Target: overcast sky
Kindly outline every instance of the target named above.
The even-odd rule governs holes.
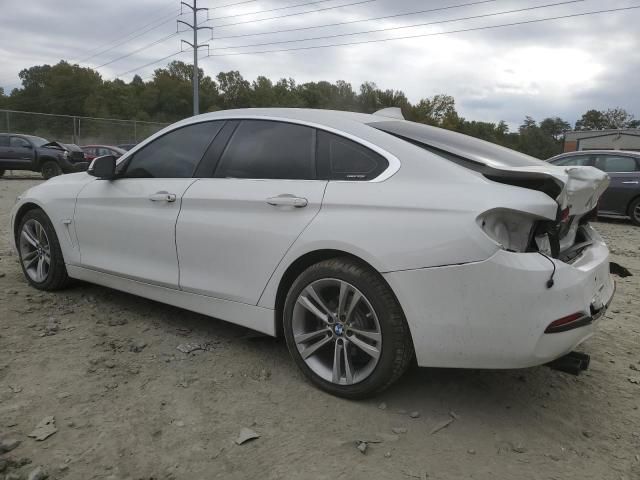
[[[403,90],[412,102],[441,92],[455,96],[458,111],[467,119],[489,121],[505,120],[514,127],[528,114],[539,120],[555,114],[573,122],[587,109],[620,106],[640,117],[640,30],[640,9],[460,33],[439,33],[615,8],[640,5],[639,0],[587,0],[532,10],[436,24],[293,43],[226,49],[222,48],[360,32],[484,15],[558,3],[562,0],[496,0],[479,3],[475,0],[257,0],[230,7],[214,8],[243,0],[198,0],[198,6],[209,7],[207,26],[214,26],[213,37],[235,37],[210,41],[212,55],[415,36],[407,39],[347,46],[272,53],[207,57],[206,49],[201,50],[200,66],[212,77],[220,71],[239,70],[249,81],[262,74],[274,79],[291,76],[298,82],[341,79],[350,82],[356,90],[363,81],[374,81],[379,87]],[[142,48],[175,32],[179,0],[2,0],[0,59],[0,85],[8,92],[19,85],[18,71],[29,66],[68,60],[95,68],[121,56],[140,51],[98,69],[106,80],[180,50],[180,37],[192,41],[188,33],[176,35],[150,47]],[[444,10],[323,28],[312,27],[463,4],[468,5]],[[120,76],[127,81],[136,73],[145,78],[168,60]],[[238,36],[307,27],[303,30],[256,36]],[[201,43],[212,36],[208,29],[200,32]],[[172,58],[191,61],[189,51]],[[200,12],[200,22],[207,20],[207,12]],[[185,11],[184,21],[193,20]]]

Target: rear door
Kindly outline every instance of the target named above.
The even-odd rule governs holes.
[[[33,145],[29,141],[22,137],[12,135],[9,138],[9,146],[6,154],[8,163],[12,166],[8,168],[27,170],[32,168],[35,152]]]
[[[176,239],[180,269],[180,285],[183,290],[255,305],[273,272],[290,247],[319,211],[327,182],[317,179],[315,154],[316,132],[314,128],[284,122],[257,120],[245,120],[228,124],[230,141],[217,145],[219,152],[217,158],[211,160],[209,178],[200,178],[184,195],[176,231]]]
[[[84,267],[145,282],[178,289],[179,275],[175,241],[175,227],[184,192],[194,182],[193,173],[216,134],[220,131],[224,122],[205,122],[178,128],[156,139],[142,148],[125,161],[122,174],[114,180],[96,180],[88,184],[78,195],[76,207],[75,224],[81,255],[81,263]]]
[[[595,159],[595,167],[607,173],[610,178],[610,182],[609,186],[600,199],[599,206],[599,210],[604,213],[613,213],[619,215],[627,215],[629,204],[633,198],[640,193],[640,163],[638,159],[631,156],[612,154],[598,154]]]
[[[9,135],[0,135],[0,163],[0,168],[4,169],[8,168],[9,158]]]

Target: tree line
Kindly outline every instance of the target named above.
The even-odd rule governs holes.
[[[510,132],[506,122],[486,122],[466,119],[458,114],[453,96],[443,94],[434,95],[412,104],[401,90],[381,89],[373,82],[364,82],[357,91],[347,81],[339,80],[334,83],[326,81],[310,82],[299,84],[292,78],[283,78],[274,82],[263,75],[250,82],[237,71],[221,72],[213,79],[200,68],[200,112],[224,109],[254,107],[291,107],[335,109],[371,113],[385,107],[400,107],[406,119],[456,131],[496,143],[544,159],[561,152],[564,133],[573,128],[568,122],[558,117],[547,117],[538,122],[527,115],[517,131]],[[23,86],[7,94],[0,86],[0,108],[47,113],[167,122],[172,122],[192,115],[192,65],[179,61],[173,61],[164,68],[157,69],[147,82],[137,75],[128,83],[121,80],[104,80],[98,72],[92,69],[62,61],[55,65],[39,65],[22,70],[19,75]],[[591,130],[627,128],[640,128],[640,121],[621,107],[602,111],[593,109],[586,111],[573,127],[577,130]]]

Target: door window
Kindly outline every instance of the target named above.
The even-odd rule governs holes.
[[[214,122],[206,122],[185,126],[172,131],[154,140],[137,152],[128,163],[123,177],[130,178],[190,178],[193,174],[208,147],[222,127],[225,122],[218,121]]]
[[[9,145],[9,137],[7,136],[0,136],[0,147],[8,147]]]
[[[26,140],[22,138],[18,137],[10,137],[10,147],[17,148],[30,148],[30,143]]]
[[[597,156],[595,163],[595,167],[606,172],[614,173],[617,172],[631,172],[638,171],[638,166],[635,158],[624,156],[614,156]]]
[[[318,131],[318,159],[321,178],[326,178],[332,180],[370,180],[381,174],[389,166],[386,158],[362,145],[340,136],[323,131]]]
[[[106,156],[108,155],[119,156],[118,154],[110,149],[102,147],[98,147],[97,149],[96,147],[96,154],[99,156]]]
[[[222,155],[215,176],[225,178],[276,179],[316,179],[315,162],[315,129],[300,125],[282,122],[258,120],[246,120],[241,122],[235,131]]]
[[[552,163],[559,166],[588,166],[590,163],[590,157],[587,155],[581,155],[577,156],[572,156],[558,160]]]

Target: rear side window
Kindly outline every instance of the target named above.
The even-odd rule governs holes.
[[[208,147],[224,124],[221,120],[214,122],[207,122],[190,125],[174,130],[156,139],[137,152],[129,162],[123,177],[128,178],[190,178],[193,174]]]
[[[555,165],[562,166],[588,166],[590,163],[590,157],[586,155],[581,155],[579,156],[572,156],[564,158],[551,162]]]
[[[235,131],[221,157],[215,176],[225,178],[276,179],[316,179],[315,158],[315,130],[309,127],[282,122],[258,120],[243,120]]]
[[[0,136],[0,147],[8,147],[9,145],[9,137],[7,136]]]
[[[318,134],[318,157],[320,178],[332,180],[370,180],[381,174],[388,166],[388,160],[381,155],[360,144],[340,136],[320,130]]]
[[[631,157],[621,156],[608,156],[597,156],[595,163],[595,167],[606,172],[633,172],[638,170],[637,163],[635,159]]]

